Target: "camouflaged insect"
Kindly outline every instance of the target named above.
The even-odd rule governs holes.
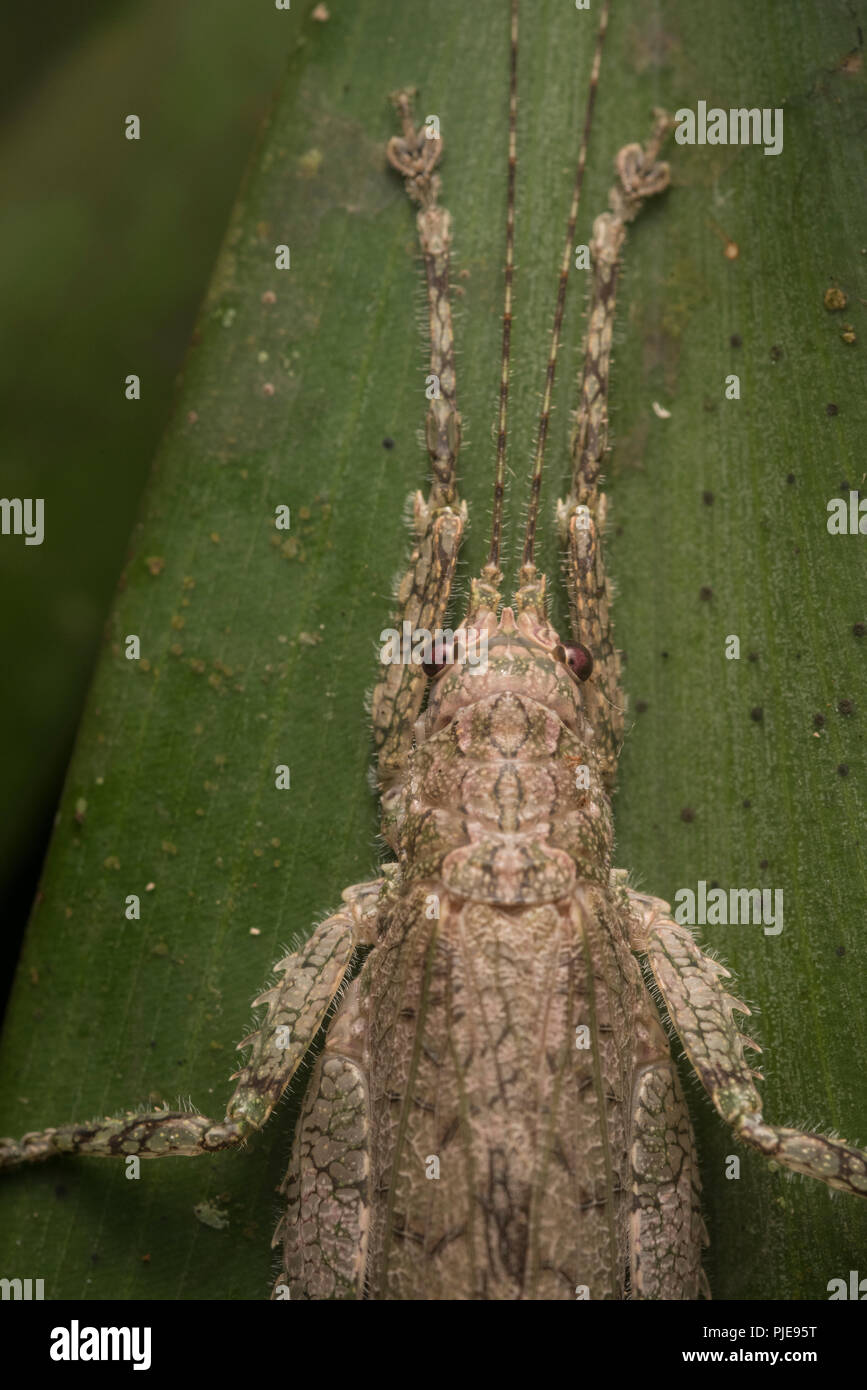
[[[558,508],[574,631],[565,643],[548,620],[544,578],[532,561],[547,414],[589,126],[588,112],[566,242],[520,582],[511,606],[501,608],[499,554],[513,261],[516,86],[513,61],[504,351],[491,558],[472,586],[464,625],[486,635],[488,660],[481,665],[444,661],[432,679],[414,664],[387,666],[372,699],[385,837],[394,857],[376,880],[346,889],[341,907],[276,968],[280,979],[255,1002],[267,1008],[223,1120],[159,1110],[0,1140],[0,1166],[56,1155],[197,1155],[235,1146],[264,1124],[329,1016],[327,1037],[306,1093],[284,1192],[286,1206],[275,1236],[281,1265],[272,1296],[296,1299],[692,1299],[708,1292],[700,1261],[704,1236],[693,1134],[670,1048],[639,961],[643,961],[696,1074],[737,1138],[772,1160],[850,1194],[867,1195],[867,1155],[839,1141],[766,1124],[735,1014],[750,1012],[726,991],[727,972],[698,948],[689,929],[673,923],[667,903],[634,891],[612,862],[611,792],[622,735],[621,694],[601,546],[606,504],[597,482],[607,442],[607,388],[618,267],[626,226],[670,177],[657,157],[667,122],[659,118],[647,146],[621,149],[609,208],[594,223],[592,288],[570,494]],[[466,515],[455,485],[460,438],[449,293],[450,218],[438,201],[441,142],[413,128],[410,93],[395,95],[404,130],[387,151],[414,201],[427,281],[432,372],[441,384],[426,421],[434,485],[415,501],[415,548],[399,593],[400,617],[418,631],[443,625]],[[605,10],[589,90],[592,111]]]

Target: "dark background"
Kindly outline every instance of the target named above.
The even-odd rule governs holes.
[[[104,622],[155,448],[172,408],[173,386],[256,132],[285,64],[286,49],[275,45],[274,17],[267,6],[227,0],[96,0],[72,6],[50,0],[40,7],[4,7],[0,29],[0,497],[46,497],[46,541],[39,548],[5,536],[0,547],[0,761],[3,788],[0,797],[0,997],[5,1004]],[[140,375],[143,395],[133,408],[123,397],[126,374]],[[131,147],[124,135],[124,116],[139,115],[144,138]]]

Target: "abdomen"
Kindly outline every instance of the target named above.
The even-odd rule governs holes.
[[[438,917],[429,918],[434,887],[419,885],[391,911],[383,938],[370,960],[370,1100],[373,1124],[371,1233],[368,1255],[368,1296],[377,1299],[575,1299],[583,1285],[593,1299],[622,1297],[627,1270],[628,1131],[635,1019],[644,993],[641,977],[607,896],[598,886],[579,883],[569,899],[511,909],[441,896]]]

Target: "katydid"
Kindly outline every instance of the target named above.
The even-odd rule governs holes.
[[[662,900],[635,891],[613,863],[612,793],[623,732],[623,699],[602,550],[607,504],[599,482],[608,438],[607,396],[618,269],[627,226],[668,185],[668,166],[658,158],[669,121],[659,112],[647,142],[620,150],[609,208],[594,223],[592,287],[569,494],[558,505],[572,632],[557,632],[549,619],[546,579],[535,564],[535,540],[559,336],[608,11],[603,7],[563,257],[517,590],[503,607],[500,556],[506,456],[513,279],[517,85],[517,0],[512,25],[504,330],[490,550],[458,630],[480,639],[484,661],[469,661],[467,643],[440,645],[423,665],[399,660],[385,666],[371,703],[385,836],[391,855],[376,879],[345,889],[342,906],[276,967],[279,980],[255,1001],[266,1008],[223,1120],[188,1112],[144,1111],[0,1141],[0,1167],[69,1153],[98,1156],[195,1156],[237,1145],[265,1124],[325,1022],[328,1034],[308,1085],[283,1194],[287,1205],[274,1238],[282,1259],[273,1297],[299,1299],[690,1299],[706,1294],[699,1178],[689,1117],[669,1044],[647,982],[652,982],[699,1080],[739,1139],[778,1163],[853,1195],[867,1195],[867,1155],[839,1140],[767,1124],[735,1014],[749,1012],[727,989],[725,968],[704,953]],[[427,284],[432,389],[425,433],[434,478],[428,497],[415,497],[415,546],[398,594],[399,622],[422,634],[443,630],[468,511],[457,493],[461,433],[449,288],[451,219],[440,201],[441,137],[415,125],[410,91],[394,95],[401,126],[387,153],[414,203]]]

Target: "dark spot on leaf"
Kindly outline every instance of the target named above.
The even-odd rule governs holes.
[[[661,655],[662,659],[668,659],[669,655],[668,651],[662,650]]]
[[[770,350],[770,357],[772,361],[777,362],[783,357],[783,349],[777,345],[773,345]]]
[[[758,652],[754,651],[750,651],[748,654],[748,660],[751,662],[756,662],[759,660],[759,656]]]
[[[768,859],[762,859],[759,864],[760,869],[764,870],[768,868]]]
[[[838,765],[837,770],[838,774],[842,777],[848,776],[849,770],[848,765],[842,763]]]
[[[795,474],[790,472],[787,476],[786,480],[787,484],[792,485],[796,482],[796,478]]]
[[[648,705],[645,700],[637,700],[635,708],[636,708],[636,713],[641,714],[647,711]]]
[[[385,437],[382,442],[383,446],[387,450],[392,450],[395,446],[395,441],[390,437]]]
[[[839,700],[837,705],[838,711],[841,715],[848,716],[852,714],[854,710],[854,701],[849,698],[844,698]]]
[[[837,946],[835,954],[839,957],[843,957],[845,954],[845,947],[841,946]]]
[[[710,506],[714,504],[714,495],[712,491],[708,490],[704,490],[702,496],[703,501],[705,505]]]
[[[712,587],[708,585],[704,585],[700,587],[699,595],[701,600],[708,601],[712,598],[713,592]]]
[[[826,406],[826,415],[830,417],[836,416],[839,412],[838,407],[835,403],[828,403]]]
[[[762,722],[763,718],[763,710],[761,706],[757,706],[752,708],[750,712],[751,718],[754,722]]]
[[[813,723],[816,728],[820,728],[824,726],[825,722],[825,716],[820,712],[816,712],[813,717]]]
[[[695,813],[693,809],[689,807],[681,809],[680,818],[684,823],[690,823],[694,821],[695,817]]]
[[[733,348],[740,348],[742,345],[742,337],[736,333],[730,336],[730,346]]]
[[[744,799],[742,803],[743,808],[747,809],[751,809],[751,799]]]
[[[859,637],[864,636],[867,626],[863,621],[858,621],[853,626],[852,631],[854,636]]]

